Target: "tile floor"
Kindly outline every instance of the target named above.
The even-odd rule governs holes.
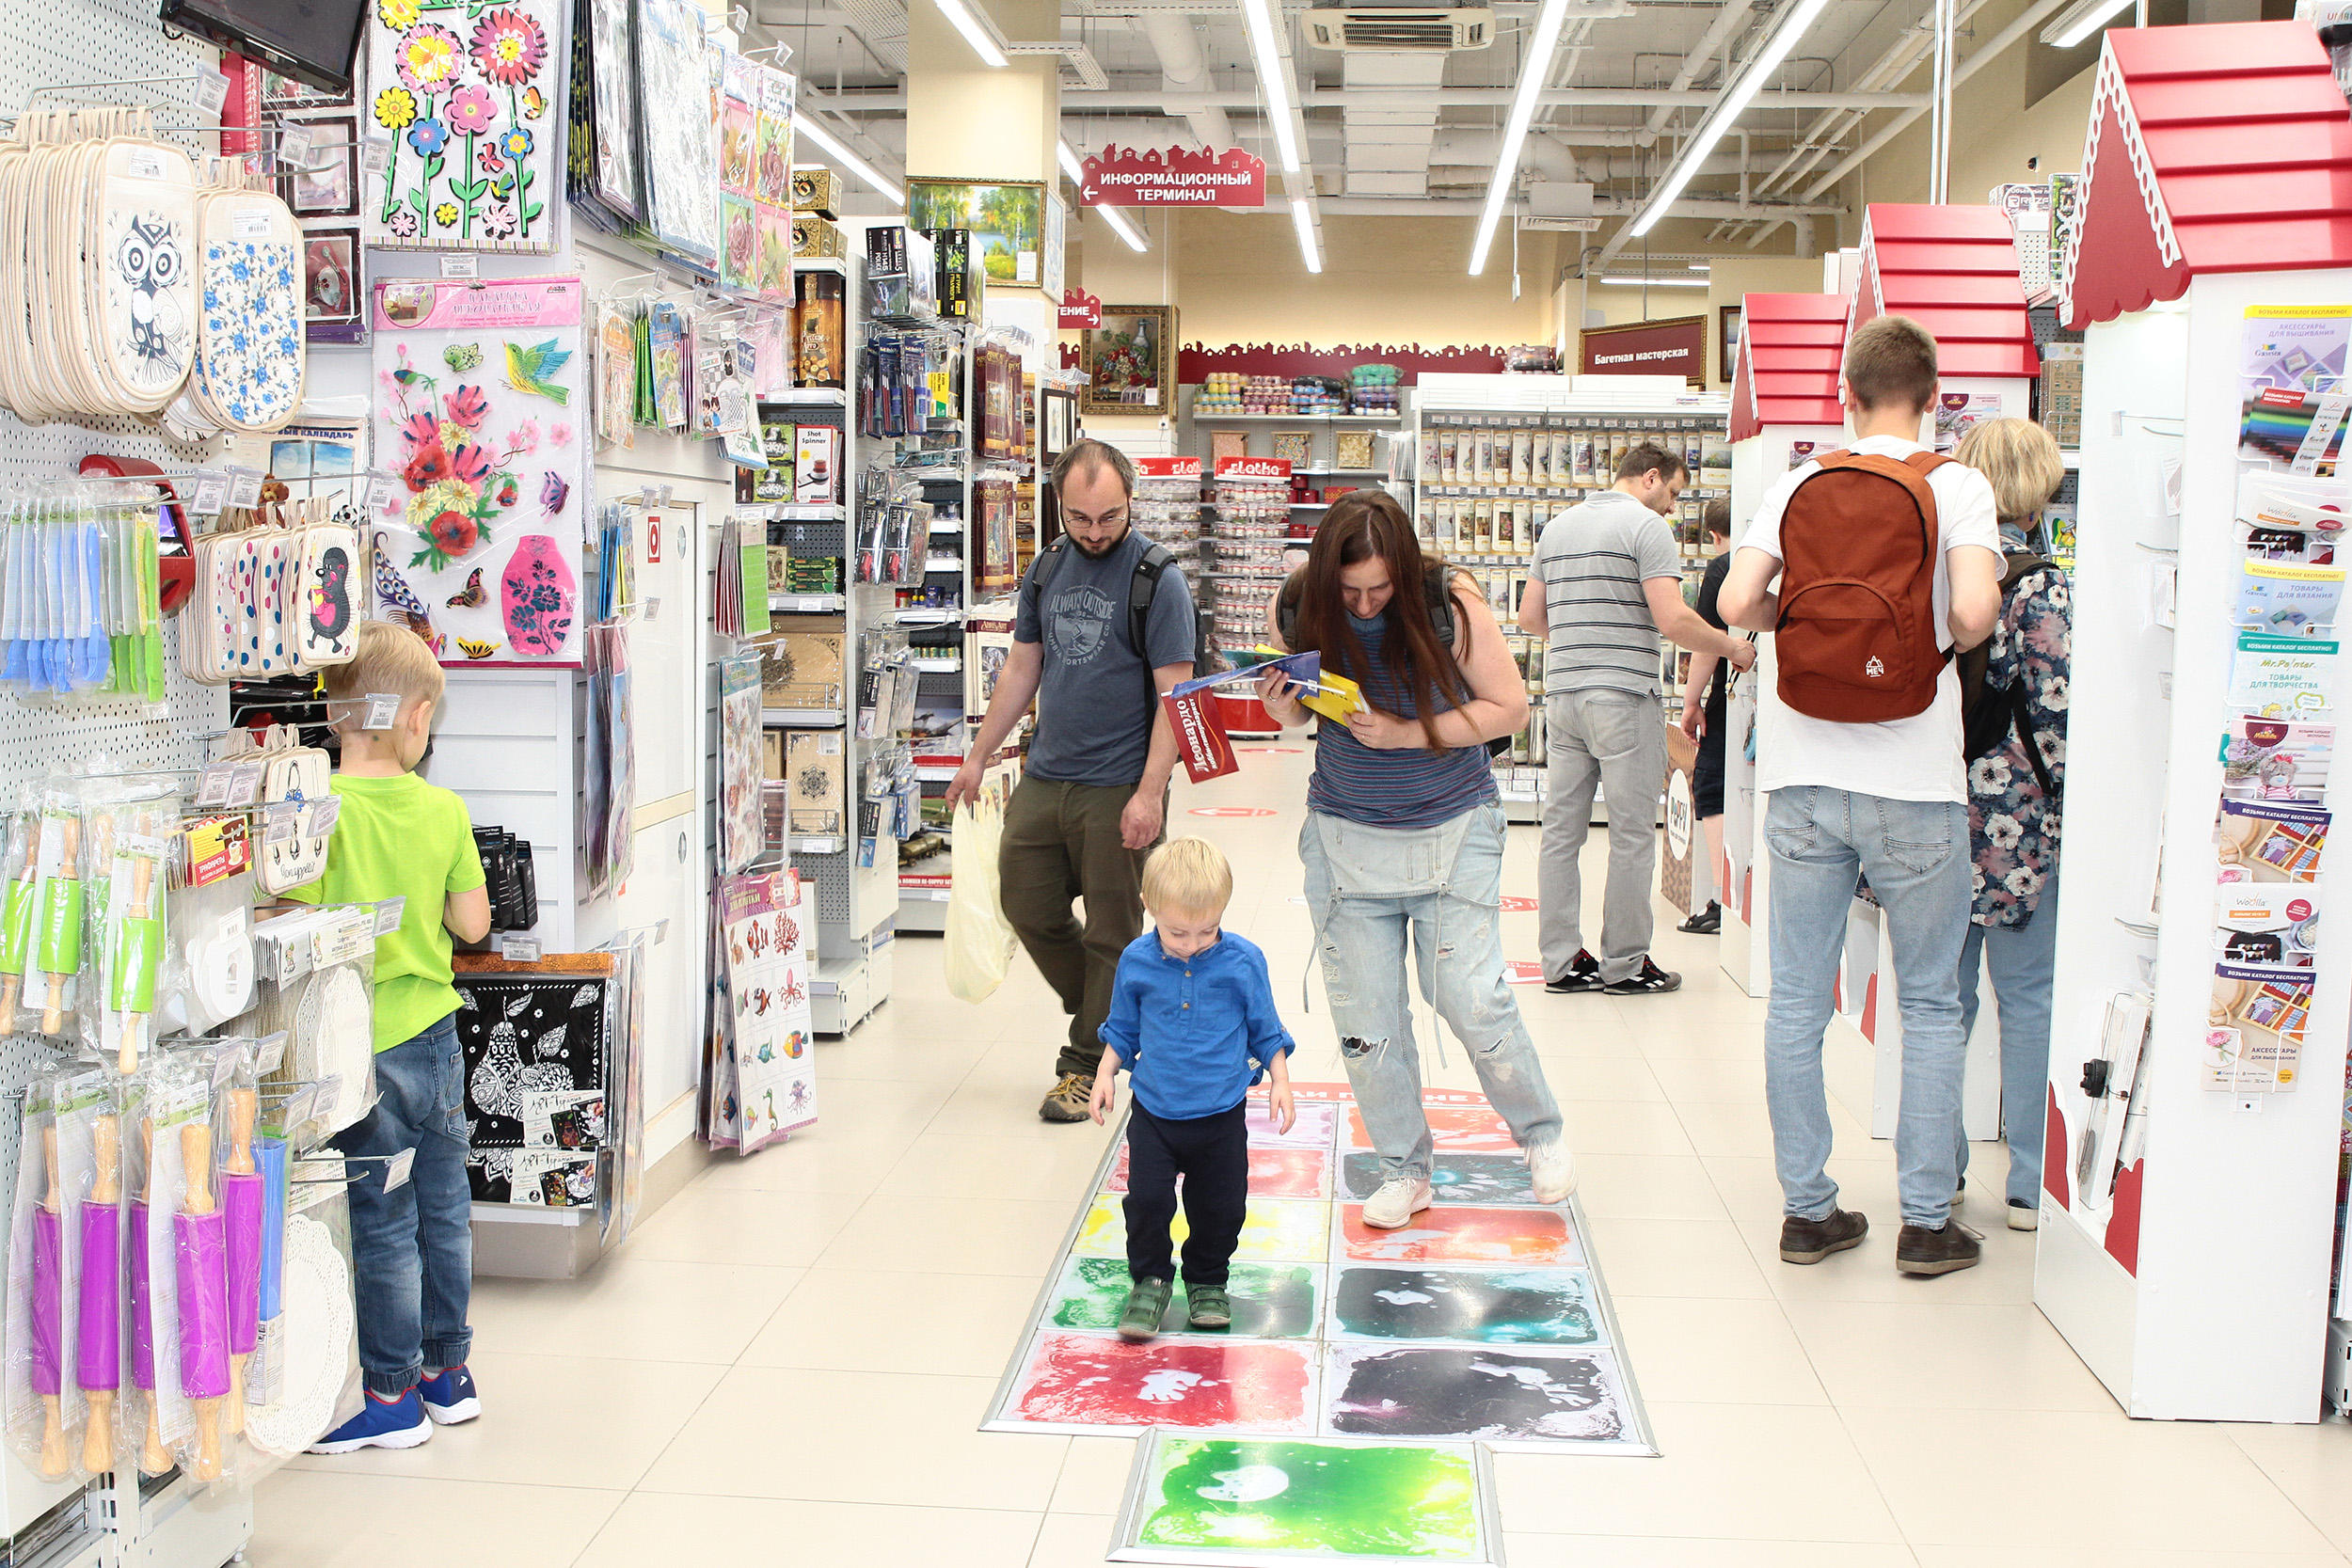
[[[714,1163],[587,1279],[567,1283],[480,1282],[473,1306],[486,1417],[406,1453],[298,1460],[262,1486],[251,1561],[265,1568],[571,1568],[733,1560],[819,1568],[1070,1568],[1102,1561],[1133,1450],[1126,1439],[979,1433],[982,1413],[1102,1151],[1104,1132],[1036,1119],[1063,1019],[1026,961],[979,1007],[946,997],[936,938],[899,942],[896,998],[850,1038],[819,1046],[820,1123],[782,1149]],[[2352,1548],[2352,1428],[2130,1422],[2031,1305],[2032,1237],[2009,1233],[1981,1198],[1966,1217],[1990,1229],[1983,1266],[1936,1281],[1894,1274],[1891,1155],[1843,1108],[1833,1174],[1880,1228],[1863,1247],[1810,1269],[1777,1262],[1778,1198],[1761,1091],[1761,1012],[1716,967],[1713,939],[1679,937],[1661,912],[1659,959],[1686,974],[1682,992],[1633,1001],[1519,991],[1579,1153],[1581,1196],[1663,1458],[1500,1455],[1500,1497],[1514,1568],[2343,1568]],[[1311,937],[1294,849],[1307,756],[1247,752],[1239,776],[1178,793],[1175,825],[1224,846],[1241,879],[1228,923],[1268,950],[1305,1078],[1342,1076],[1321,1008],[1298,1002]],[[1506,892],[1533,895],[1535,830],[1519,828]],[[1505,916],[1510,956],[1535,957],[1535,916]],[[1191,805],[1283,805],[1266,818],[1195,818]],[[1999,1191],[2000,1150],[1978,1149],[1972,1187]],[[1432,1084],[1473,1086],[1454,1047]],[[1602,842],[1588,845],[1588,906],[1597,911]]]

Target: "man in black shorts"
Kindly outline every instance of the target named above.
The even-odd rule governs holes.
[[[1725,775],[1724,733],[1726,726],[1728,671],[1718,655],[1701,652],[1692,654],[1680,726],[1699,748],[1692,776],[1693,806],[1704,831],[1711,868],[1721,868]],[[1716,604],[1731,561],[1729,501],[1718,499],[1708,503],[1703,518],[1714,555],[1703,577],[1694,609],[1712,628],[1729,629]],[[1688,934],[1717,934],[1721,928],[1720,900],[1710,898],[1706,908],[1681,924],[1677,929]]]

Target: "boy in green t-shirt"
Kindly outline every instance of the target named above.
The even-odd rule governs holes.
[[[463,1059],[453,1020],[461,1001],[452,983],[453,935],[473,942],[487,934],[491,912],[466,805],[460,798],[416,776],[444,688],[443,673],[424,641],[406,629],[373,620],[360,625],[357,658],[326,673],[342,749],[334,791],[342,802],[324,876],[293,896],[310,902],[350,903],[405,898],[401,926],[375,944],[374,1069],[378,1100],[367,1117],[334,1140],[342,1153],[376,1159],[349,1190],[358,1345],[368,1396],[359,1414],[311,1447],[313,1453],[346,1453],[370,1446],[409,1449],[429,1439],[434,1424],[454,1424],[479,1416],[480,1402],[467,1367],[471,1255]],[[401,704],[390,730],[365,730],[367,695],[397,693]],[[387,1192],[385,1157],[414,1151],[407,1181]]]

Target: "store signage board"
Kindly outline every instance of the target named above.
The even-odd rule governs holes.
[[[1087,293],[1083,288],[1071,288],[1064,293],[1058,308],[1058,327],[1065,329],[1081,329],[1096,327],[1101,325],[1102,303],[1099,297]]]
[[[1202,470],[1201,459],[1197,456],[1151,456],[1136,460],[1138,472],[1147,477],[1172,478],[1200,478]]]
[[[1216,461],[1215,472],[1221,477],[1262,479],[1289,479],[1293,467],[1288,460],[1240,456],[1221,458]]]
[[[1580,335],[1582,374],[1682,375],[1693,386],[1704,386],[1708,325],[1706,316],[1691,316],[1586,329]]]
[[[1109,207],[1205,206],[1252,209],[1265,205],[1265,166],[1263,160],[1237,147],[1219,153],[1202,150],[1123,149],[1111,145],[1083,160],[1082,198],[1091,205]]]

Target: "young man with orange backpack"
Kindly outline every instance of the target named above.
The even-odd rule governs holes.
[[[1981,1239],[1951,1216],[1964,1050],[1956,973],[1974,895],[1958,654],[1988,638],[2000,612],[2002,565],[1994,494],[1980,472],[1931,453],[1915,439],[1937,391],[1936,342],[1916,321],[1889,314],[1858,327],[1847,346],[1842,394],[1855,441],[1791,470],[1766,495],[1740,543],[1718,601],[1729,623],[1775,633],[1776,686],[1766,688],[1758,713],[1757,787],[1770,793],[1772,990],[1766,1023],[1767,1095],[1786,1209],[1779,1255],[1789,1263],[1813,1263],[1864,1240],[1867,1218],[1841,1209],[1825,1167],[1833,1144],[1820,1054],[1851,902],[1864,875],[1885,913],[1902,1015],[1903,1077],[1896,1148],[1902,1224],[1895,1261],[1903,1274],[1940,1275],[1975,1265]]]

